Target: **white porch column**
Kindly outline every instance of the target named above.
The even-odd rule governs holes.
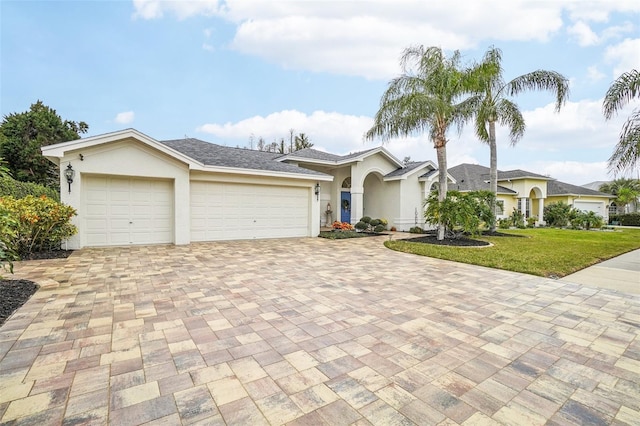
[[[355,224],[359,219],[363,217],[363,192],[364,192],[362,187],[358,188],[351,187],[351,224]]]
[[[539,206],[538,213],[538,224],[541,225],[545,225],[545,221],[543,220],[544,210],[544,200],[543,198],[539,198],[538,201]]]

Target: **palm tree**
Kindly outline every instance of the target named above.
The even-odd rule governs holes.
[[[401,57],[402,74],[391,80],[380,101],[380,107],[374,118],[374,124],[365,134],[365,138],[370,140],[380,136],[384,141],[394,137],[404,136],[427,131],[437,153],[439,180],[438,202],[443,202],[447,193],[447,159],[446,154],[447,132],[454,123],[460,133],[464,124],[471,116],[473,108],[463,96],[467,93],[468,71],[460,67],[460,54],[457,50],[447,59],[440,48],[418,46],[405,49]],[[442,223],[438,225],[438,240],[444,239],[445,229]]]
[[[640,196],[640,180],[634,179],[619,178],[611,182],[605,183],[598,188],[602,192],[608,193],[616,196],[615,203],[617,208],[622,210],[617,213],[625,213],[625,205],[632,204],[635,206]]]
[[[517,77],[505,83],[501,64],[502,58],[502,53],[500,49],[491,46],[486,53],[482,61],[475,69],[478,94],[475,127],[476,134],[481,141],[487,143],[490,149],[490,190],[494,195],[491,208],[495,213],[497,189],[497,160],[496,123],[508,127],[511,145],[515,145],[524,135],[525,127],[525,121],[516,103],[508,98],[528,90],[547,90],[553,92],[556,98],[555,108],[558,113],[561,107],[568,98],[569,90],[569,80],[562,75],[554,71],[538,70]],[[490,231],[495,232],[496,224],[494,216]]]
[[[624,124],[614,151],[608,161],[608,168],[615,174],[627,171],[632,171],[637,167],[640,160],[640,109],[637,108],[632,111],[631,115]],[[603,101],[603,112],[606,120],[611,119],[624,106],[631,100],[640,96],[640,74],[637,69],[632,69],[631,71],[624,73],[615,80],[608,90]]]

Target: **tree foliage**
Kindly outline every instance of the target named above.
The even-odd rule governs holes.
[[[496,221],[491,206],[494,195],[488,191],[479,191],[463,192],[451,190],[447,194],[444,200],[440,201],[438,196],[437,191],[432,191],[426,201],[425,218],[428,223],[433,224],[444,224],[447,237],[454,238],[458,238],[465,234],[473,236],[479,235],[482,230],[482,226]]]
[[[417,46],[405,49],[401,57],[402,74],[391,80],[381,98],[379,109],[374,118],[374,124],[365,134],[365,138],[370,140],[379,137],[383,140],[427,132],[437,154],[439,181],[438,201],[443,202],[447,193],[447,158],[446,154],[447,134],[451,127],[455,125],[460,133],[463,125],[471,118],[473,109],[467,97],[471,85],[469,69],[462,66],[460,53],[456,50],[448,59],[440,48]],[[438,239],[444,239],[445,225],[440,223],[438,227]]]
[[[614,151],[608,161],[609,170],[614,174],[622,173],[626,171],[632,171],[636,169],[640,163],[640,109],[637,108],[632,111],[631,115],[624,124]],[[623,73],[612,84],[605,95],[603,102],[603,113],[606,119],[608,120],[615,116],[624,106],[635,98],[640,97],[640,72],[633,68],[631,71]]]
[[[64,120],[57,114],[55,110],[45,105],[40,100],[30,106],[29,111],[5,115],[0,126],[0,154],[7,162],[7,166],[13,178],[19,181],[32,182],[55,188],[59,186],[58,168],[41,154],[41,147],[57,143],[79,139],[81,134],[88,132],[88,125],[84,122],[79,122]]]
[[[543,218],[548,226],[557,227],[564,227],[568,224],[572,217],[572,212],[573,208],[569,205],[561,201],[555,203],[551,203],[545,206],[543,212]]]
[[[502,54],[501,49],[490,47],[481,62],[473,68],[475,79],[476,102],[475,121],[475,132],[479,139],[489,145],[490,151],[490,191],[497,195],[497,158],[496,123],[509,129],[510,142],[513,146],[523,137],[525,129],[525,120],[517,104],[509,98],[526,91],[537,90],[551,91],[555,96],[555,110],[559,112],[561,107],[566,101],[569,94],[569,80],[561,74],[555,71],[537,70],[517,77],[507,82],[503,79]],[[495,221],[491,226],[491,231],[495,231]],[[491,206],[494,211],[496,206]]]
[[[635,205],[640,197],[640,179],[635,179],[619,178],[614,181],[602,184],[599,189],[601,191],[616,196],[616,199],[613,200],[619,210],[619,213],[624,213],[626,205],[633,204]]]

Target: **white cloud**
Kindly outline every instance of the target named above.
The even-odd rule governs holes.
[[[592,31],[590,27],[583,21],[578,21],[573,25],[567,28],[567,33],[577,39],[577,43],[581,46],[590,46],[595,45],[599,43],[599,38],[596,33]]]
[[[612,46],[608,46],[605,52],[605,60],[609,63],[614,63],[612,79],[613,80],[620,76],[623,73],[633,69],[640,69],[640,42],[640,38],[636,39],[627,38],[620,43]]]
[[[592,82],[596,82],[601,80],[606,76],[595,66],[591,66],[587,68],[587,76],[588,80]]]
[[[560,181],[577,185],[583,185],[594,181],[605,180],[609,180],[606,161],[598,162],[559,161],[535,161],[537,162],[514,164],[508,165],[504,170],[513,169],[522,169],[540,174],[549,176]]]
[[[192,16],[199,15],[211,16],[220,12],[221,9],[218,0],[133,0],[134,10],[133,18],[150,19],[157,19],[163,17],[165,12],[173,14],[180,20],[188,18]]]
[[[125,111],[127,112],[122,112],[118,113],[114,119],[115,122],[119,124],[128,124],[134,121],[135,115],[136,114],[132,111]]]

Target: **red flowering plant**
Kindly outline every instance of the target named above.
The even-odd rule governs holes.
[[[347,222],[334,221],[332,225],[333,230],[346,231],[350,231],[354,230],[354,226]]]

